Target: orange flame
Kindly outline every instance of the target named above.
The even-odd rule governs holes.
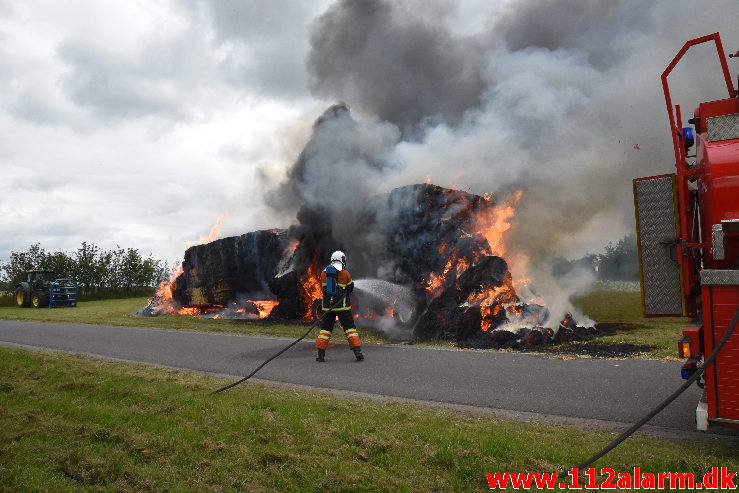
[[[492,321],[488,319],[492,313],[493,308],[489,306],[482,305],[480,306],[481,318],[481,330],[485,332],[489,330],[492,325]]]
[[[316,261],[314,261],[301,277],[300,281],[303,289],[303,299],[306,309],[302,318],[305,320],[312,318],[312,306],[315,299],[321,298],[323,294],[320,279],[321,269]]]
[[[447,277],[454,268],[454,273],[458,276],[468,268],[471,264],[470,260],[463,256],[458,256],[458,253],[455,249],[449,256],[445,265],[440,274],[437,274],[433,272],[429,273],[428,278],[424,281],[425,289],[432,297],[436,297],[443,291],[446,286],[448,281]],[[442,254],[448,250],[448,245],[442,244],[438,250]]]
[[[186,250],[193,246],[209,243],[217,239],[223,221],[228,214],[229,216],[229,212],[225,212],[218,217],[209,234],[205,236],[201,236],[196,242],[186,242],[184,248]]]
[[[178,315],[185,315],[196,316],[201,314],[202,312],[200,308],[196,307],[184,307],[176,311],[177,316]]]
[[[295,238],[291,238],[289,243],[286,247],[283,255],[284,257],[289,258],[293,256],[296,250],[300,243],[300,241],[299,240]]]
[[[513,284],[511,276],[507,275],[501,286],[489,287],[480,286],[480,291],[471,293],[465,302],[470,305],[479,305],[480,309],[481,317],[480,327],[482,331],[488,331],[491,327],[493,322],[492,318],[498,315],[505,305],[519,302],[518,296],[513,288]]]
[[[168,281],[161,281],[153,298],[149,300],[148,304],[151,305],[156,300],[158,304],[157,309],[158,312],[168,314],[175,314],[176,310],[172,303],[173,293],[176,286],[175,281],[178,276],[183,273],[182,265],[179,263],[174,266],[173,272],[171,272]]]
[[[274,307],[278,305],[280,301],[268,300],[264,300],[260,301],[248,300],[252,303],[257,307],[259,319],[263,319],[269,316]]]
[[[488,331],[491,327],[493,322],[492,318],[496,316],[503,310],[503,306],[500,304],[493,305],[480,305],[481,319],[481,323],[480,327],[482,331]]]
[[[521,198],[523,194],[523,190],[518,190],[513,195],[506,197],[504,202],[493,207],[483,209],[475,215],[475,231],[485,237],[491,249],[491,254],[502,257],[505,253],[504,233],[510,229],[513,216],[515,215],[515,206]],[[484,199],[491,201],[493,200],[486,195]]]
[[[183,273],[182,265],[178,262],[175,266],[168,280],[161,282],[153,298],[149,302],[149,306],[153,301],[157,301],[157,312],[170,315],[174,314],[191,315],[190,309],[183,308],[178,310],[172,304],[173,292],[176,287],[175,281],[177,277]],[[184,246],[184,251],[193,246],[204,244],[213,241],[217,238],[222,222],[229,212],[225,212],[217,218],[215,223],[208,236],[201,236],[198,241],[192,243],[186,242]]]
[[[507,307],[507,311],[515,315],[519,315],[523,312],[523,308],[519,306],[514,305],[512,306]]]
[[[474,305],[479,305],[481,310],[481,330],[488,331],[492,324],[492,317],[498,315],[505,304],[512,315],[521,314],[521,309],[512,304],[520,302],[516,293],[528,285],[529,280],[520,274],[527,272],[528,259],[525,255],[515,251],[512,255],[507,255],[506,259],[511,272],[517,276],[515,280],[509,275],[501,286],[481,290],[468,296],[467,303]],[[473,221],[475,233],[484,237],[487,241],[492,255],[501,256],[506,255],[507,249],[505,238],[507,231],[511,228],[517,204],[523,196],[523,190],[518,190],[514,193],[506,197],[502,202],[492,206],[484,208],[475,214]],[[493,205],[493,200],[491,195],[485,193],[484,200]]]

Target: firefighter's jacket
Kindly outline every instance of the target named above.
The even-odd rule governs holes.
[[[321,284],[323,292],[323,298],[322,307],[324,311],[328,310],[332,311],[346,311],[351,310],[351,303],[349,295],[353,290],[354,284],[349,271],[345,269],[338,271],[337,276],[337,295],[333,299],[326,293],[327,279],[326,268],[321,273]],[[336,307],[331,308],[345,292],[346,294]]]

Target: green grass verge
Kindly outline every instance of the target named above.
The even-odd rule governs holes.
[[[609,335],[590,340],[563,345],[559,350],[585,354],[607,353],[609,348],[618,350],[618,346],[625,346],[624,351],[632,355],[653,358],[678,360],[677,353],[677,341],[681,337],[683,328],[688,322],[688,318],[646,318],[642,316],[641,296],[639,292],[618,291],[607,291],[599,290],[573,301],[585,313],[598,322],[598,327]]]
[[[249,384],[213,397],[207,394],[222,384],[218,379],[173,370],[71,356],[0,348],[0,474],[2,491],[278,491],[313,492],[479,491],[485,488],[484,472],[555,472],[578,463],[612,439],[614,435],[559,427],[467,417],[451,411],[422,408],[411,404],[385,404],[361,402]],[[713,466],[725,466],[735,472],[739,467],[736,451],[722,445],[672,441],[637,435],[626,442],[596,465],[626,472],[637,464],[646,472],[679,471],[703,475]]]
[[[31,308],[0,307],[0,319],[66,322],[168,329],[258,335],[280,336],[297,338],[308,329],[309,323],[277,323],[254,320],[236,320],[210,319],[187,316],[136,317],[131,315],[147,305],[148,298],[130,298],[83,302],[79,302],[76,308],[35,309]],[[380,343],[385,342],[384,338],[373,329],[363,328],[362,337],[365,342]],[[337,333],[332,340],[341,341],[343,336]],[[309,337],[314,337],[318,334],[315,328]]]
[[[599,323],[600,327],[610,335],[586,341],[544,347],[542,351],[567,357],[577,355],[648,357],[664,359],[677,359],[676,343],[687,320],[670,318],[642,318],[639,292],[610,291],[596,291],[574,301],[584,312]],[[0,319],[51,321],[191,330],[207,332],[224,332],[244,334],[297,337],[307,330],[307,324],[281,324],[250,320],[216,320],[185,316],[136,317],[129,316],[147,304],[147,298],[122,299],[82,302],[75,308],[47,309],[21,309],[14,307],[0,307]],[[381,334],[373,329],[360,327],[362,337],[365,342],[379,343],[388,342]],[[453,345],[448,342],[439,342],[438,345]],[[333,338],[340,341],[340,333]],[[314,331],[309,337],[315,337]]]

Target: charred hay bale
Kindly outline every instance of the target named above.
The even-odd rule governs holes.
[[[459,256],[478,258],[490,252],[484,237],[471,235],[473,217],[476,212],[491,205],[484,198],[463,191],[448,189],[429,184],[417,184],[394,189],[386,196],[375,199],[382,202],[374,205],[380,212],[375,221],[384,236],[387,262],[394,266],[393,272],[386,280],[402,284],[421,283],[428,272],[436,271],[443,267],[451,250],[455,250]],[[449,250],[444,254],[439,251],[443,244]]]
[[[481,329],[481,322],[482,318],[480,306],[466,304],[470,295],[477,291],[502,287],[510,282],[510,275],[505,260],[496,256],[485,256],[482,260],[465,271],[446,289],[436,298],[431,301],[426,311],[419,319],[414,332],[415,337],[421,340],[448,339],[463,341],[472,338],[486,337]],[[491,329],[506,320],[505,310],[499,310],[497,315],[492,320]]]
[[[300,319],[306,311],[305,300],[303,299],[300,279],[297,273],[293,270],[289,270],[270,279],[268,283],[270,290],[281,302],[274,308],[270,314],[270,318],[285,319]]]
[[[182,267],[184,272],[176,279],[173,298],[182,305],[226,304],[230,300],[235,299],[237,294],[259,298],[270,295],[268,282],[274,275],[284,249],[282,232],[278,230],[263,230],[217,240],[207,244],[193,246],[186,251]]]

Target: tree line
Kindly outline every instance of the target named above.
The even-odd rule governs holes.
[[[83,242],[76,251],[70,253],[59,250],[52,252],[47,251],[38,244],[32,245],[25,251],[12,251],[8,263],[0,263],[0,289],[11,292],[19,281],[24,280],[26,271],[33,270],[53,270],[58,278],[72,278],[77,280],[83,293],[114,292],[133,293],[145,288],[152,288],[168,278],[170,269],[166,262],[149,257],[143,257],[137,249],[120,247],[110,250],[104,250],[91,243]]]
[[[616,244],[608,243],[603,254],[587,254],[581,258],[575,260],[557,259],[553,262],[553,274],[557,277],[566,278],[567,274],[576,269],[584,269],[592,272],[596,279],[603,281],[639,281],[639,275],[638,252],[635,234],[631,234],[621,238]]]

